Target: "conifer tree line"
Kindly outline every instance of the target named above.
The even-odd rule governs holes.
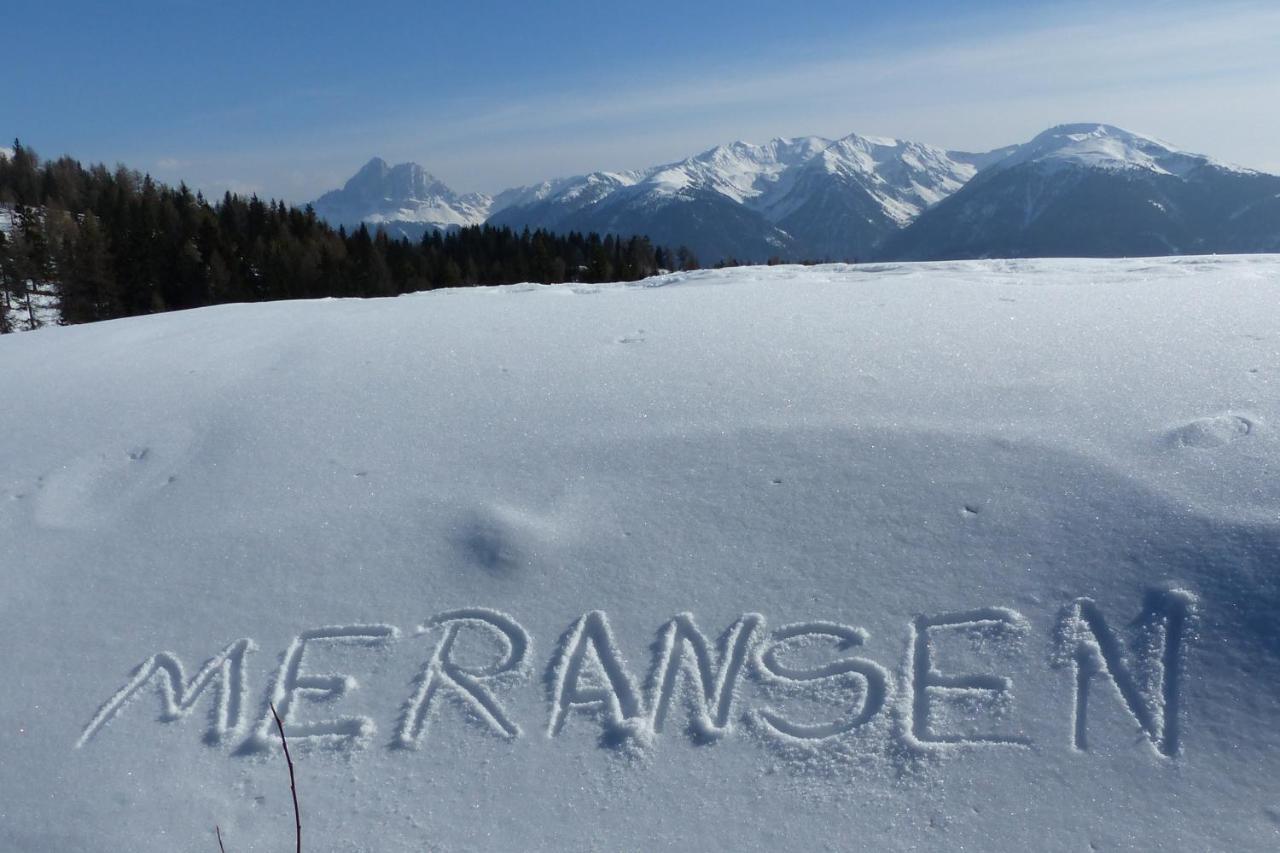
[[[0,205],[11,213],[10,235],[0,234],[0,304],[0,333],[9,315],[32,311],[32,292],[56,295],[63,323],[78,323],[231,302],[336,296],[376,297],[437,288],[525,282],[554,283],[638,280],[664,269],[696,269],[698,260],[684,247],[674,252],[641,237],[535,231],[477,226],[442,234],[431,230],[416,243],[362,225],[351,232],[325,224],[309,209],[227,193],[215,204],[183,185],[173,189],[131,169],[96,165],[87,168],[67,157],[42,163],[36,153],[16,140],[11,157],[0,156]]]

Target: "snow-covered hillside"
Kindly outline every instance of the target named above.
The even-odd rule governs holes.
[[[268,700],[284,715],[297,767],[305,850],[1274,850],[1280,841],[1280,403],[1280,256],[1108,261],[1029,261],[769,268],[683,274],[626,286],[530,286],[444,291],[391,299],[237,304],[0,338],[0,643],[5,651],[0,708],[0,850],[216,850],[215,824],[229,851],[292,849],[293,825],[287,773],[269,722]]]

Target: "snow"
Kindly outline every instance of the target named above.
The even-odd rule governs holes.
[[[831,144],[830,140],[814,137],[803,137],[795,139],[779,138],[761,145],[738,141],[725,146],[719,146],[676,164],[656,170],[646,181],[651,192],[673,195],[690,186],[710,189],[740,204],[782,190],[790,185],[784,180],[790,171],[817,156]]]
[[[1050,128],[997,163],[997,168],[1006,168],[1033,161],[1051,169],[1073,166],[1099,169],[1122,170],[1133,169],[1183,177],[1192,171],[1207,165],[1239,172],[1248,171],[1224,165],[1202,155],[1187,153],[1151,137],[1103,124],[1072,124]]]
[[[519,207],[549,200],[564,205],[571,210],[597,203],[616,190],[631,186],[646,176],[646,172],[634,171],[630,172],[594,172],[590,174],[541,182],[536,185],[506,190],[493,197],[489,210],[490,216],[510,207]]]
[[[492,199],[488,215],[542,203],[559,205],[563,215],[605,202],[623,201],[644,208],[661,208],[696,191],[711,192],[761,213],[775,225],[812,200],[813,194],[838,182],[864,187],[892,220],[904,226],[921,212],[957,190],[976,173],[975,162],[984,161],[982,155],[960,154],[957,161],[947,151],[918,143],[852,134],[836,141],[820,137],[777,138],[762,144],[739,141],[712,148],[684,160],[630,172],[602,172],[551,181],[500,193]]]
[[[481,224],[490,214],[493,198],[483,193],[457,194],[441,181],[415,163],[406,163],[390,166],[382,158],[374,157],[346,183],[342,189],[327,193],[313,203],[319,215],[335,224],[352,224],[362,221],[371,224],[407,223],[442,230]]]
[[[283,712],[295,760],[306,850],[1104,849],[1273,850],[1280,841],[1280,576],[1280,399],[1279,256],[1101,261],[1061,260],[752,268],[675,274],[633,285],[479,288],[398,297],[227,306],[0,337],[0,573],[4,691],[0,691],[0,850],[216,850],[215,824],[230,851],[290,849],[293,825],[287,775],[265,703]]]
[[[904,226],[925,209],[959,189],[977,171],[971,164],[953,161],[944,150],[918,143],[852,134],[836,141],[819,137],[779,138],[762,145],[740,142],[717,147],[684,161],[653,169],[634,189],[658,199],[672,198],[691,188],[710,190],[752,209],[761,211],[771,222],[778,223],[806,202],[813,187],[828,183],[831,176],[864,185],[890,218]],[[807,184],[808,192],[792,192],[815,169],[824,178]]]
[[[39,289],[31,289],[29,295],[19,300],[15,299],[8,311],[12,331],[26,331],[58,325],[61,321],[61,315],[58,296],[50,287]],[[5,310],[2,302],[0,302],[0,311]],[[29,309],[27,303],[28,299],[30,303]]]

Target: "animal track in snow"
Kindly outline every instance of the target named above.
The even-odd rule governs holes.
[[[177,480],[171,463],[184,456],[191,442],[191,436],[180,431],[149,443],[100,450],[69,459],[38,480],[34,516],[37,524],[54,529],[92,529],[110,525],[136,504],[152,497]]]
[[[1172,430],[1168,434],[1168,440],[1172,445],[1197,449],[1212,449],[1220,447],[1250,435],[1255,429],[1255,423],[1249,419],[1238,415],[1224,414],[1216,416],[1198,419]]]

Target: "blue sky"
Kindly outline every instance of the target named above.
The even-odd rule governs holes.
[[[46,156],[67,153],[86,161],[120,162],[213,192],[228,188],[305,201],[343,181],[372,155],[420,162],[459,191],[498,189],[567,173],[640,167],[683,157],[721,142],[810,134],[837,136],[856,131],[979,151],[1022,140],[1055,123],[1098,120],[1116,124],[1245,166],[1280,171],[1280,3],[1266,2],[971,2],[668,2],[404,2],[153,2],[67,0],[14,4],[2,16],[7,33],[0,98],[0,138],[21,137]]]

